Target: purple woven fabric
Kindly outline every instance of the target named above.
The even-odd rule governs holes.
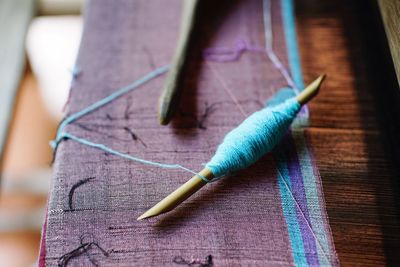
[[[293,131],[272,154],[267,155],[253,166],[221,181],[210,184],[172,212],[152,219],[138,222],[136,218],[192,176],[185,171],[161,169],[138,164],[70,140],[62,141],[58,147],[54,167],[54,174],[43,236],[39,264],[43,266],[67,265],[73,266],[176,266],[184,261],[193,266],[209,266],[211,254],[213,266],[299,266],[338,265],[325,210],[320,179],[302,131]],[[67,131],[75,135],[140,158],[166,163],[178,163],[194,170],[202,170],[202,164],[209,160],[226,133],[239,124],[244,118],[240,109],[249,114],[263,107],[265,100],[287,83],[264,54],[245,52],[238,61],[225,63],[206,62],[201,58],[204,48],[232,46],[238,37],[246,37],[250,43],[263,48],[265,43],[262,1],[211,1],[202,0],[200,23],[194,44],[184,90],[176,116],[170,126],[159,126],[157,116],[157,102],[165,76],[154,79],[123,97],[67,126]],[[81,71],[72,88],[69,113],[76,112],[155,69],[171,61],[178,34],[182,1],[144,0],[97,0],[90,2],[86,12],[85,28],[77,64]],[[287,66],[286,46],[283,33],[280,1],[273,1],[272,8],[275,52]],[[224,88],[224,83],[239,102],[240,108]]]

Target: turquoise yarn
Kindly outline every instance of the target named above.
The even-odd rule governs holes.
[[[223,141],[218,147],[216,152],[212,159],[206,165],[216,177],[224,176],[230,172],[234,172],[247,167],[251,165],[268,152],[272,150],[286,133],[297,114],[300,110],[301,106],[296,98],[291,98],[280,104],[272,107],[267,107],[254,113],[242,122],[238,127],[234,129],[226,135]]]

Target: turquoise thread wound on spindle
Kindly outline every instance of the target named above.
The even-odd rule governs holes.
[[[223,141],[219,146],[214,156],[206,165],[212,172],[217,177],[245,168],[251,165],[268,152],[271,151],[287,131],[300,109],[301,105],[295,98],[291,98],[280,104],[269,108],[268,107],[254,113],[245,120],[241,124],[226,135]]]

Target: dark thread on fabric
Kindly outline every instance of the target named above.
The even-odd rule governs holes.
[[[195,127],[202,130],[206,130],[207,129],[206,122],[210,115],[217,110],[217,106],[221,104],[221,102],[216,102],[210,105],[209,106],[207,102],[205,102],[205,109],[203,113],[198,117],[197,116],[187,112],[185,112],[181,110],[179,113],[182,117],[190,118],[194,121]]]
[[[89,132],[93,132],[99,134],[104,135],[108,138],[112,138],[116,139],[120,141],[125,141],[127,140],[120,139],[110,134],[106,133],[103,132],[92,128],[87,125],[86,125],[79,123],[74,123],[70,125],[75,125],[82,129],[87,131]],[[99,127],[101,126],[95,125],[92,126],[95,127]],[[103,127],[102,125],[101,127]]]
[[[200,129],[206,130],[207,128],[205,124],[205,123],[207,119],[211,114],[217,110],[217,107],[219,103],[214,103],[210,105],[209,106],[207,102],[205,102],[205,109],[204,113],[200,116],[197,122],[197,127]]]
[[[146,48],[144,45],[143,50],[147,56],[148,58],[148,62],[151,69],[155,69],[156,67],[156,65],[155,65],[153,57],[151,53],[147,48],[147,46]]]
[[[111,121],[115,120],[114,119],[111,115],[107,113],[106,116],[107,119]]]
[[[131,97],[127,97],[127,103],[124,114],[124,118],[125,120],[129,120],[130,116],[130,111],[131,101]]]
[[[52,166],[54,164],[56,156],[57,150],[58,152],[58,148],[57,146],[54,150],[53,148],[52,154],[52,158],[49,165]],[[63,138],[60,140],[64,140],[69,139],[65,137],[61,137]]]
[[[136,225],[130,225],[126,226],[110,226],[109,225],[108,230],[120,230],[133,229],[137,227]]]
[[[70,190],[68,196],[68,200],[69,208],[72,212],[74,210],[73,203],[73,197],[76,190],[76,189],[92,180],[96,178],[94,177],[91,177],[80,180],[72,186]]]
[[[133,141],[139,141],[143,146],[147,148],[147,146],[142,139],[137,136],[129,127],[123,127],[123,129],[129,133]]]
[[[111,129],[115,129],[116,127],[114,125],[100,124],[85,122],[85,126],[87,127],[104,128]],[[70,124],[72,125],[76,125],[80,127],[84,124],[78,123],[74,122],[76,123]],[[94,130],[90,128],[91,129],[87,128],[90,131],[94,131]],[[99,131],[98,133],[100,133],[105,134]],[[84,127],[81,128],[85,129]],[[112,119],[115,120],[115,118]]]
[[[130,134],[131,139],[127,140],[127,139],[120,138],[108,133],[97,130],[90,127],[88,126],[99,127],[108,128],[112,129],[115,127],[105,125],[91,124],[86,125],[79,123],[74,123],[70,125],[75,125],[87,131],[92,132],[106,136],[108,138],[112,138],[120,141],[127,142],[128,142],[132,140],[141,142],[143,146],[147,147],[147,146],[143,141],[143,140],[138,137],[132,130],[127,127],[117,128],[118,129],[122,129]]]
[[[96,211],[96,212],[100,211],[99,209],[89,208],[73,208],[75,209],[70,210],[72,209],[67,209],[62,211],[66,213],[68,212],[72,212],[85,211]]]
[[[99,266],[97,261],[89,254],[89,250],[93,249],[91,248],[96,248],[101,251],[104,256],[109,257],[109,253],[104,249],[96,242],[94,241],[88,242],[84,242],[84,240],[86,236],[84,233],[80,238],[80,245],[76,248],[69,252],[59,257],[57,263],[59,267],[66,267],[70,261],[72,259],[80,256],[84,254],[86,255],[93,266]]]
[[[79,123],[75,123],[70,125],[75,125],[83,129],[84,130],[91,132],[95,132],[101,134],[105,134],[101,132],[91,128],[86,125]]]
[[[213,264],[212,255],[208,255],[205,259],[206,260],[202,261],[199,259],[197,259],[185,260],[183,257],[179,256],[174,257],[173,262],[174,263],[180,265],[184,265],[192,267],[209,267],[213,266]]]

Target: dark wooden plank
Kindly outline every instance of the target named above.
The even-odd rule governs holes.
[[[400,131],[399,92],[395,74],[376,1],[318,1],[306,0],[297,2],[297,19],[302,62],[306,82],[320,73],[328,73],[328,78],[319,96],[310,104],[312,121],[309,133],[316,160],[322,177],[328,213],[336,247],[342,266],[400,266],[400,257],[398,253],[400,247],[399,208],[399,141]]]
[[[393,169],[385,154],[383,145],[380,141],[382,137],[379,132],[367,132],[360,130],[339,130],[312,128],[309,133],[317,164],[322,177],[327,208],[336,248],[343,266],[355,265],[366,266],[380,266],[389,263],[400,265],[397,251],[400,246],[400,226],[398,216],[398,211],[395,204],[397,191],[392,184],[395,177]]]

